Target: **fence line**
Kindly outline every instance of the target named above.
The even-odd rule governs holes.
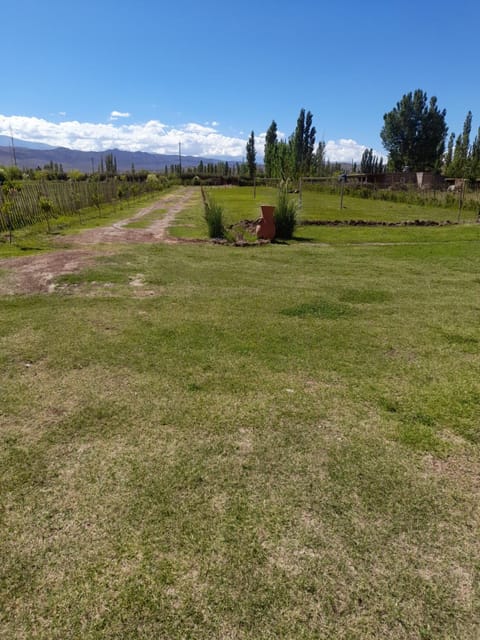
[[[114,180],[110,180],[102,182],[46,181],[24,182],[13,185],[5,186],[0,191],[0,232],[10,231],[42,221],[46,221],[61,216],[72,216],[76,214],[82,209],[95,206],[100,209],[101,205],[126,200],[135,196],[150,192],[162,190],[169,184],[165,181],[138,183],[131,183]]]

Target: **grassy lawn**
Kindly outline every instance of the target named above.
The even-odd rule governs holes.
[[[346,226],[342,227],[322,226],[298,226],[294,235],[295,240],[305,242],[320,242],[337,245],[342,244],[387,243],[435,243],[476,242],[480,241],[480,224],[463,224],[449,227],[375,227]]]
[[[172,226],[169,227],[168,232],[170,236],[179,238],[190,239],[203,239],[207,238],[207,226],[203,216],[204,214],[204,209],[202,201],[200,187],[192,199],[192,204],[177,214]]]
[[[304,190],[302,197],[302,205],[301,218],[309,220],[343,220],[356,219],[401,222],[411,220],[432,220],[440,222],[448,220],[453,221],[458,221],[458,207],[449,208],[430,206],[422,206],[397,202],[392,202],[373,199],[365,199],[357,197],[345,196],[343,202],[343,209],[340,209],[340,196],[326,193]],[[464,210],[461,215],[461,221],[466,222],[474,222],[476,218],[476,212]]]
[[[476,241],[480,240],[480,225],[474,222],[475,215],[471,212],[465,211],[462,217],[462,224],[451,227],[335,227],[302,225],[302,220],[342,220],[357,219],[396,222],[413,220],[456,221],[458,217],[458,210],[438,207],[416,206],[399,203],[385,202],[379,200],[345,197],[344,202],[346,208],[340,210],[338,197],[330,194],[306,190],[303,195],[303,205],[298,212],[299,224],[295,233],[295,239],[304,242],[322,242],[332,244],[358,244],[367,242],[388,243],[416,243]],[[256,189],[256,198],[253,197],[253,187],[215,187],[206,190],[224,209],[225,224],[229,225],[244,219],[254,220],[260,217],[262,204],[276,205],[277,189],[261,187]],[[171,236],[182,238],[207,238],[207,228],[203,216],[203,207],[199,190],[193,205],[176,216],[175,225],[168,230]],[[299,198],[294,193],[291,198]]]
[[[302,205],[299,211],[299,220],[340,220],[359,219],[398,222],[411,220],[458,221],[458,208],[451,209],[440,207],[422,206],[345,196],[343,202],[343,209],[340,209],[340,196],[306,189],[302,193]],[[245,218],[254,219],[260,217],[260,205],[265,204],[275,205],[277,198],[277,189],[263,187],[257,188],[255,200],[253,196],[253,189],[249,187],[234,188],[228,187],[217,187],[208,189],[218,203],[224,206],[227,220],[231,223]],[[476,214],[471,211],[464,211],[461,218],[462,222],[475,222]],[[299,194],[292,194],[292,198],[299,199]]]
[[[322,245],[305,242],[240,249],[206,244],[131,246],[98,261],[93,269],[63,278],[55,294],[0,299],[0,637],[50,640],[83,639],[292,639],[473,640],[480,636],[479,453],[480,360],[478,326],[480,315],[480,240],[474,234],[467,243],[452,227],[450,240],[403,246]],[[234,215],[254,218],[256,205],[244,202]],[[183,222],[201,226],[191,209]]]

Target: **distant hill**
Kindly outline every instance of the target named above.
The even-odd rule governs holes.
[[[102,158],[111,153],[115,156],[119,172],[129,171],[133,164],[136,170],[141,169],[158,172],[164,170],[165,166],[178,164],[179,160],[178,155],[170,155],[141,152],[132,152],[115,149],[99,152],[85,152],[61,147],[41,149],[35,148],[29,148],[18,145],[14,139],[16,161],[19,168],[24,169],[43,167],[51,162],[61,164],[66,172],[74,169],[90,173],[92,169],[92,162],[95,171],[97,171]],[[5,136],[0,136],[0,142],[5,138],[9,144],[0,145],[0,166],[11,166],[13,161],[10,139]],[[197,166],[201,159],[205,163],[215,163],[219,160],[189,156],[182,156],[182,167],[188,167]]]
[[[18,148],[41,149],[54,149],[55,147],[47,144],[36,142],[30,141],[26,141],[14,138],[14,146],[16,151]],[[0,135],[0,147],[8,147],[11,149],[11,136]]]

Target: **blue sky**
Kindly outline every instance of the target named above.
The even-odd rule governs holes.
[[[392,109],[404,93],[420,88],[438,98],[440,108],[446,108],[449,131],[460,132],[468,109],[472,110],[474,131],[480,123],[480,87],[477,77],[479,58],[478,31],[480,4],[477,0],[464,0],[455,4],[443,0],[343,2],[264,0],[238,2],[138,0],[134,3],[109,0],[86,0],[76,3],[54,0],[23,0],[2,5],[0,133],[16,137],[86,150],[116,148],[175,153],[181,141],[183,153],[213,157],[242,156],[250,130],[256,131],[258,156],[262,154],[262,135],[274,118],[285,137],[293,131],[300,107],[312,111],[318,138],[327,141],[327,152],[332,160],[357,160],[366,146],[383,153],[379,135],[384,113]]]

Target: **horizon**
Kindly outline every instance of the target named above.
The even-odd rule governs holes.
[[[179,151],[178,146],[176,152],[172,151],[165,153],[160,153],[153,151],[146,151],[139,149],[130,150],[117,147],[113,147],[99,150],[93,149],[77,149],[61,145],[56,146],[43,142],[37,142],[30,140],[13,137],[0,133],[0,149],[12,149],[12,142],[15,152],[23,151],[50,151],[61,150],[89,154],[105,154],[118,152],[123,153],[154,155],[178,158],[180,154],[182,158],[191,158],[201,160],[235,163],[240,163],[245,162],[245,157],[232,157],[226,156],[220,157],[201,155],[196,155]],[[333,160],[326,156],[326,162],[342,164],[357,164],[360,160]],[[262,153],[257,152],[257,164],[263,165],[264,159],[262,148]]]

